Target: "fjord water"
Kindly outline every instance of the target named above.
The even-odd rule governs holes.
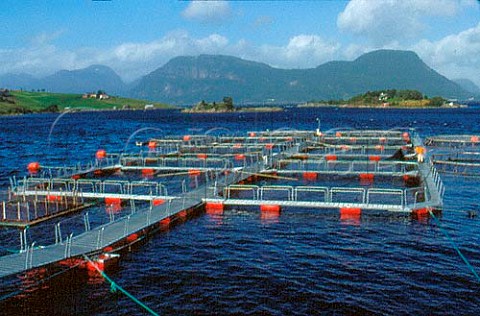
[[[218,215],[201,214],[154,236],[144,244],[122,258],[119,269],[110,275],[117,283],[160,314],[186,315],[190,314],[337,315],[403,315],[475,315],[480,313],[480,283],[464,263],[434,220],[391,215],[363,215],[359,222],[340,221],[338,214],[309,209],[284,209],[278,218],[263,218],[258,210],[237,207]],[[182,114],[178,111],[132,111],[68,113],[58,119],[58,114],[0,117],[0,184],[5,191],[10,175],[22,176],[29,161],[38,161],[44,165],[67,165],[91,160],[99,147],[113,153],[134,147],[136,141],[155,136],[201,133],[245,132],[249,130],[304,129],[315,130],[319,117],[322,131],[341,128],[376,129],[413,128],[424,137],[436,134],[480,134],[479,108],[425,110],[365,109],[339,109],[333,108],[303,109],[289,108],[285,112],[266,113]],[[80,279],[74,274],[45,284],[43,288],[0,309],[0,314],[97,315],[125,315],[140,314],[144,311],[124,295],[111,291],[109,284],[97,279]],[[476,270],[480,273],[479,218],[467,218],[467,211],[479,209],[480,180],[451,176],[442,176],[446,186],[445,207],[440,219],[441,224]]]

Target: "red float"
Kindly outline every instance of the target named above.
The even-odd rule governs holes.
[[[149,141],[148,144],[148,148],[151,149],[155,149],[157,147],[157,143],[154,141]]]
[[[131,243],[137,240],[138,240],[139,236],[137,233],[134,233],[128,236],[127,237],[126,239],[127,243]]]
[[[56,201],[60,202],[62,199],[62,197],[61,196],[53,195],[47,195],[47,197],[46,197],[48,201],[52,202],[56,202]]]
[[[201,171],[197,169],[192,169],[188,170],[188,175],[191,176],[199,176],[201,173]]]
[[[191,140],[191,136],[190,135],[186,135],[184,136],[183,137],[183,141],[190,141]]]
[[[199,153],[198,155],[197,153],[197,158],[202,159],[207,159],[207,154],[203,153]]]
[[[96,158],[100,160],[106,158],[107,153],[106,152],[104,149],[99,149],[96,153]]]
[[[479,136],[471,136],[471,142],[477,143],[478,141],[479,143]]]
[[[153,176],[155,172],[153,169],[147,168],[146,169],[142,169],[142,176],[147,177]]]
[[[27,167],[28,171],[33,174],[33,173],[37,173],[40,169],[40,164],[37,162],[32,162],[27,165]]]
[[[234,157],[234,159],[238,161],[245,160],[246,158],[247,157],[243,154],[236,154]]]
[[[263,204],[261,205],[260,206],[260,211],[263,212],[280,212],[281,210],[281,206],[279,205],[267,204]]]
[[[381,157],[377,155],[371,155],[373,156],[369,156],[369,160],[372,161],[373,161],[377,162],[381,160]]]
[[[274,146],[274,144],[270,143],[265,145],[265,149],[270,150],[272,150]]]
[[[335,155],[326,155],[325,158],[326,161],[335,161],[337,160],[337,156]]]
[[[205,206],[206,213],[212,215],[218,215],[223,214],[224,208],[224,204],[222,203],[206,203]]]
[[[165,202],[165,200],[161,199],[153,199],[152,201],[152,205],[154,206],[158,206],[164,204]]]
[[[359,208],[340,208],[340,220],[352,220],[356,222],[360,220],[361,214],[361,209]]]
[[[305,180],[312,181],[318,180],[317,179],[318,174],[315,172],[305,172],[303,173],[303,177]]]
[[[120,205],[122,201],[121,200],[120,198],[112,197],[105,197],[105,204],[108,205]]]
[[[169,217],[167,218],[166,218],[160,221],[160,225],[163,226],[168,226],[170,224],[171,220]]]

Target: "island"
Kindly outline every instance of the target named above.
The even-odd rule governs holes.
[[[339,100],[317,101],[313,100],[302,104],[297,105],[297,107],[326,107],[330,106],[335,107],[357,107],[380,108],[429,108],[452,107],[465,107],[453,101],[449,101],[439,96],[429,97],[416,90],[406,90],[386,89],[388,90],[367,91],[366,93],[357,95],[349,99],[345,100],[341,99]]]
[[[254,107],[235,107],[233,102],[233,98],[227,96],[222,99],[222,102],[216,102],[208,103],[203,100],[199,102],[190,108],[183,109],[182,112],[187,113],[217,113],[240,112],[276,112],[283,111],[283,108],[279,107],[271,107],[273,106],[266,107],[262,106]]]

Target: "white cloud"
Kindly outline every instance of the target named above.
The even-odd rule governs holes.
[[[476,5],[474,0],[389,0],[380,1],[370,0],[352,0],[347,5],[344,11],[340,13],[337,20],[337,24],[340,29],[357,35],[364,36],[377,45],[383,45],[395,41],[415,38],[419,36],[427,27],[423,21],[425,17],[434,16],[454,16],[463,8]]]
[[[480,85],[480,23],[478,25],[457,34],[453,34],[445,37],[437,41],[433,41],[423,40],[414,45],[412,49],[417,52],[422,59],[433,68],[450,78],[467,78],[473,80],[479,87]]]
[[[339,52],[340,44],[336,42],[328,42],[319,36],[317,35],[310,35],[302,34],[290,38],[286,46],[280,46],[264,45],[257,49],[256,56],[252,56],[254,60],[260,60],[264,62],[278,67],[293,68],[302,68],[315,67],[322,63],[331,60]]]
[[[231,12],[230,7],[227,1],[205,0],[200,1],[191,1],[187,7],[182,13],[183,17],[190,20],[196,20],[202,22],[212,23],[216,23],[221,22],[229,18]]]
[[[332,60],[346,59],[352,60],[364,53],[380,48],[409,49],[416,51],[429,66],[450,78],[468,78],[480,85],[479,71],[480,67],[480,24],[460,33],[451,35],[437,41],[423,40],[409,47],[403,46],[394,42],[387,45],[351,44],[344,46],[335,41],[328,40],[316,34],[300,34],[292,37],[283,45],[273,45],[269,44],[257,45],[244,39],[233,42],[223,35],[214,33],[204,37],[195,37],[184,31],[174,31],[156,40],[148,42],[136,42],[124,43],[105,50],[90,47],[71,50],[58,48],[51,40],[57,36],[40,35],[34,45],[30,43],[26,47],[15,49],[0,49],[0,74],[9,73],[27,73],[40,76],[46,75],[62,69],[74,69],[83,68],[93,64],[103,64],[111,67],[126,80],[133,80],[156,69],[175,57],[180,55],[223,54],[266,63],[278,68],[311,68]]]

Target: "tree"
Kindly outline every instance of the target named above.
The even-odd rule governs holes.
[[[229,110],[233,110],[234,108],[233,101],[232,97],[227,96],[223,98],[223,102],[225,106],[226,109]]]
[[[430,106],[439,107],[443,105],[445,101],[446,100],[441,97],[437,96],[430,98],[429,104]]]

